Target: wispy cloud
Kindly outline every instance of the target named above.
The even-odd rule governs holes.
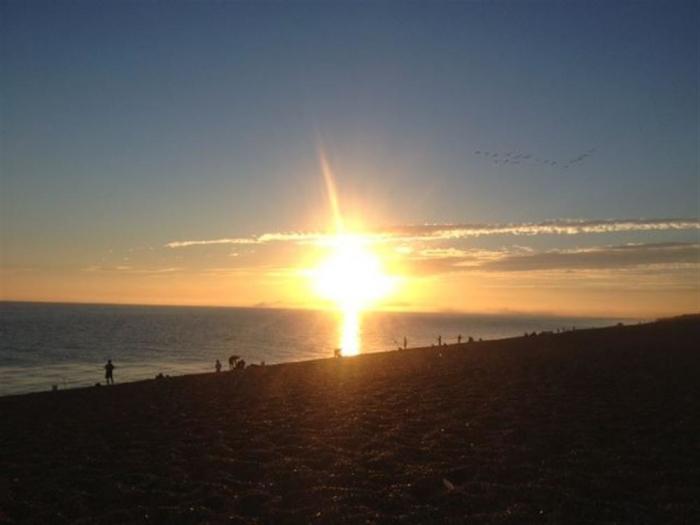
[[[256,244],[258,241],[254,238],[220,238],[222,239],[204,240],[197,240],[175,241],[167,243],[164,247],[173,248],[181,248],[195,246],[218,245],[241,244]]]
[[[469,250],[458,256],[445,251],[442,257],[425,258],[419,256],[408,262],[414,272],[423,275],[472,271],[495,272],[520,272],[550,270],[560,271],[583,270],[609,270],[629,268],[653,267],[657,269],[670,266],[687,265],[700,268],[700,244],[692,243],[650,243],[613,246],[568,250],[551,250],[540,252],[505,249],[498,251]]]
[[[481,265],[481,269],[491,271],[524,271],[547,270],[587,270],[627,268],[657,265],[700,264],[700,244],[690,243],[657,243],[614,246],[577,250],[555,250],[525,255],[511,255],[495,260],[487,262]]]
[[[564,219],[532,223],[478,224],[464,224],[400,226],[388,229],[386,233],[400,237],[410,237],[421,240],[440,239],[454,239],[494,235],[514,235],[519,236],[546,235],[568,235],[644,231],[685,230],[695,230],[700,229],[700,218],[671,218],[669,219],[638,219],[578,220]]]
[[[469,224],[437,224],[393,226],[371,230],[365,233],[369,239],[378,242],[408,242],[461,239],[485,236],[504,235],[523,236],[597,234],[621,232],[663,231],[674,230],[700,230],[700,218],[665,218],[663,219],[627,219],[581,220],[562,219],[535,223]],[[290,242],[298,244],[326,242],[332,234],[325,232],[273,232],[250,237],[240,237],[205,240],[195,240],[173,241],[166,244],[166,248],[179,248],[212,245],[240,245],[263,244],[278,242]]]
[[[119,265],[115,266],[97,265],[93,265],[80,269],[84,272],[92,273],[101,272],[137,274],[164,274],[180,272],[185,269],[182,267],[146,267],[142,268],[130,266]]]

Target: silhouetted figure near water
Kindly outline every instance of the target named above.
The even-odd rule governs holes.
[[[244,369],[246,364],[245,360],[241,359],[237,361],[235,365],[235,369],[240,370]]]
[[[461,344],[462,339],[462,335],[460,333],[457,337],[457,343],[460,344]]]
[[[442,337],[440,334],[437,339],[438,343],[438,346],[442,346]]]
[[[233,370],[236,364],[236,363],[240,358],[240,356],[235,355],[231,355],[228,360],[229,366],[229,370]]]
[[[111,358],[104,367],[105,369],[105,375],[106,383],[109,384],[114,384],[113,373],[113,369],[114,371],[115,367],[112,363]]]
[[[403,341],[403,348],[404,350],[407,349],[407,338],[408,337],[404,336]]]
[[[219,373],[221,370],[222,366],[221,362],[217,359],[215,365],[216,372]]]

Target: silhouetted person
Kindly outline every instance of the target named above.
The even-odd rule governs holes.
[[[218,373],[220,372],[222,367],[221,363],[217,358],[215,365],[216,372]]]
[[[404,350],[407,349],[407,339],[404,335],[403,342],[403,348]]]
[[[462,339],[462,335],[460,333],[457,337],[457,343],[460,344],[461,344]]]
[[[113,369],[114,371],[115,367],[112,363],[111,358],[104,367],[105,369],[105,375],[106,383],[109,384],[114,384],[113,373]]]
[[[235,367],[237,370],[241,370],[245,368],[246,363],[245,360],[241,359],[236,362]]]
[[[339,358],[342,356],[342,352],[340,348],[335,348],[333,352],[335,358]]]
[[[439,335],[437,341],[438,339],[438,346],[442,346],[442,337],[443,336]]]
[[[233,370],[236,364],[236,360],[237,362],[240,358],[240,357],[235,355],[231,355],[228,360],[229,366],[229,370]]]
[[[471,336],[469,336],[468,341],[468,343],[472,343],[474,342],[474,338]]]

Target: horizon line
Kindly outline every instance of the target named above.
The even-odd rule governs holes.
[[[590,319],[641,320],[649,321],[675,317],[683,315],[700,315],[700,312],[689,312],[670,314],[657,314],[650,316],[637,316],[609,314],[593,314],[589,313],[573,314],[563,314],[546,311],[521,311],[517,310],[485,311],[472,311],[452,309],[432,310],[402,310],[396,309],[368,308],[364,312],[383,313],[445,315],[451,315],[455,316],[466,315],[530,317],[541,316],[560,318],[573,318]],[[125,303],[90,301],[29,300],[14,299],[0,299],[0,303],[81,306],[151,307],[175,308],[230,309],[278,310],[291,310],[325,312],[335,312],[333,308],[295,306],[267,306],[258,304],[252,305],[181,304],[153,303]]]

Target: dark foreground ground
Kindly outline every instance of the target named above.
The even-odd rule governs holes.
[[[0,523],[365,523],[700,523],[700,344],[699,316],[647,325],[614,328],[310,362],[80,390],[0,398]]]

